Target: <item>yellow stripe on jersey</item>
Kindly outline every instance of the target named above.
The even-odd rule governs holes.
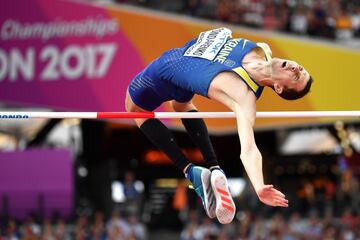
[[[265,55],[266,61],[270,61],[272,58],[271,54],[268,49],[264,48],[265,47],[261,44],[257,44],[258,48],[259,47],[264,51]]]
[[[240,76],[242,77],[242,78],[253,91],[255,94],[258,91],[259,87],[259,85],[253,81],[245,70],[245,69],[241,67],[236,67],[238,68],[231,69],[235,72]]]

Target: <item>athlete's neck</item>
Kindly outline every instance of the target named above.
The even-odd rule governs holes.
[[[260,85],[267,85],[268,80],[271,79],[271,66],[270,62],[266,61],[264,57],[263,52],[255,51],[254,50],[250,52],[243,58],[242,65],[252,79]]]

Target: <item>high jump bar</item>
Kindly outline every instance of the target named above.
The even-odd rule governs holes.
[[[185,118],[235,118],[236,116],[234,112],[0,112],[0,119],[69,119],[73,118],[82,119],[123,119],[146,118],[168,119]],[[360,111],[267,111],[262,112],[256,112],[256,118],[345,118],[349,118],[360,117]]]

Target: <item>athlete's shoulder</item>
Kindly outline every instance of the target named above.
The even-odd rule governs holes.
[[[264,50],[265,53],[270,55],[271,57],[272,55],[272,51],[270,47],[267,43],[262,42],[258,42],[257,45]]]

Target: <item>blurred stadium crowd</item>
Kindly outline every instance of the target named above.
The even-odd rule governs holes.
[[[112,217],[106,221],[102,212],[96,212],[91,218],[86,215],[81,215],[73,222],[66,222],[64,219],[60,218],[54,221],[54,222],[49,219],[43,220],[41,225],[34,216],[29,215],[24,222],[19,225],[19,223],[13,219],[9,219],[4,229],[4,233],[0,237],[0,239],[13,240],[21,239],[32,240],[57,240],[88,239],[86,240],[95,239],[102,240],[109,239],[118,240],[122,239],[126,240],[143,239],[147,239],[147,233],[144,224],[140,223],[134,215],[130,215],[127,219],[122,218],[118,211],[114,211]]]
[[[346,170],[338,174],[338,179],[334,181],[322,176],[306,182],[298,188],[294,195],[288,192],[287,196],[290,200],[290,207],[286,209],[268,207],[260,203],[250,184],[246,187],[241,195],[235,197],[238,212],[233,222],[228,225],[222,225],[206,216],[200,200],[192,189],[187,188],[187,184],[179,184],[169,203],[176,212],[179,219],[178,226],[172,230],[172,234],[165,235],[167,239],[174,239],[193,240],[218,239],[224,240],[233,239],[239,240],[244,239],[281,239],[286,240],[309,239],[324,239],[329,240],[333,239],[350,240],[360,239],[360,197],[359,193],[360,187],[360,182],[356,175],[350,170]],[[97,239],[106,240],[132,240],[155,239],[151,234],[149,220],[143,210],[148,201],[140,192],[136,193],[135,183],[136,179],[131,183],[127,182],[127,187],[132,190],[126,201],[115,206],[111,216],[107,216],[101,211],[81,211],[72,219],[56,218],[52,219],[29,215],[22,223],[10,218],[2,220],[0,239],[12,240],[23,239],[45,240],[76,239],[93,240]],[[161,229],[167,223],[159,221],[157,229]],[[167,215],[163,220],[171,216]]]
[[[176,12],[207,19],[220,21],[245,26],[272,31],[277,31],[330,39],[343,40],[350,40],[360,37],[360,0],[303,0],[299,1],[291,0],[210,0],[177,0],[173,1],[155,0],[96,0],[94,1],[107,2],[128,3],[137,5],[141,5],[170,12]]]

